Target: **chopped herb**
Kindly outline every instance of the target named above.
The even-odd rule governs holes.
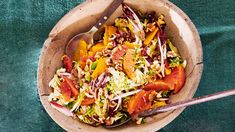
[[[163,91],[162,93],[162,97],[165,98],[169,97],[170,91]]]
[[[69,109],[73,109],[72,108],[76,102],[74,101],[70,102],[68,102],[70,103],[63,105]]]
[[[91,70],[95,70],[96,67],[98,62],[96,61],[94,62],[93,62],[91,66]]]
[[[175,57],[171,59],[170,60],[170,64],[169,65],[171,68],[176,67],[182,64],[183,62],[182,58],[177,56],[178,57]]]

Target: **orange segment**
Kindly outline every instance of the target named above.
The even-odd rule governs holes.
[[[154,90],[158,92],[159,91],[163,91],[161,90],[165,91],[170,89],[170,88],[167,83],[162,80],[157,80],[157,81],[146,84],[144,87],[145,90]]]
[[[91,47],[90,51],[95,53],[96,52],[103,50],[105,47],[103,44],[104,43],[99,42],[101,43],[98,43]]]
[[[163,91],[168,90],[174,90],[174,94],[175,93],[179,92],[184,85],[186,77],[185,74],[183,66],[180,65],[180,66],[174,68],[169,75],[168,75],[162,80],[158,80],[154,82],[149,83],[144,86],[144,89],[147,90]]]
[[[124,71],[127,75],[129,78],[133,80],[135,78],[134,69],[135,71],[134,67],[136,62],[135,63],[135,58],[134,53],[135,55],[135,50],[133,49],[128,49],[125,56],[123,58],[123,67]]]
[[[81,103],[81,105],[83,105],[87,106],[92,104],[95,103],[95,99],[93,98],[85,98]]]
[[[87,48],[88,44],[83,40],[81,40],[77,43],[79,43],[75,52],[73,58],[75,61],[80,61],[81,58],[87,56]]]
[[[79,93],[78,89],[76,88],[75,87],[74,83],[72,82],[73,81],[66,77],[63,77],[65,83],[67,83],[70,88],[73,95],[73,96],[77,97]]]
[[[143,90],[141,91],[135,95],[131,97],[131,98],[128,104],[127,110],[130,115],[133,115],[138,114],[138,113],[148,109],[151,108],[151,102],[149,100],[149,94],[153,91],[147,91]]]
[[[105,24],[104,28],[105,26],[105,31],[103,39],[104,39],[104,46],[107,46],[109,42],[109,39],[112,35],[113,34],[117,31],[117,28],[113,26],[106,26]]]
[[[153,40],[158,31],[158,28],[157,28],[149,34],[147,36],[145,40],[144,39],[144,44],[147,46],[149,46],[151,41]]]
[[[112,57],[111,60],[112,60],[114,64],[118,64],[120,60],[125,54],[128,48],[124,45],[120,47],[116,47],[113,51]]]
[[[185,72],[183,66],[179,65],[181,66],[175,67],[172,71],[172,73],[164,78],[164,81],[169,84],[169,85],[171,89],[174,89],[174,93],[175,93],[179,92],[184,85],[186,79]]]
[[[134,49],[134,43],[128,42],[130,41],[126,41],[125,40],[124,45],[131,49]]]
[[[107,68],[106,61],[106,59],[104,58],[100,58],[97,63],[96,69],[94,71],[91,76],[92,78],[93,79],[94,79],[104,72]]]

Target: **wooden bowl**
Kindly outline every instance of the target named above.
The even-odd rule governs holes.
[[[61,63],[60,58],[64,53],[66,45],[71,38],[77,34],[88,30],[97,20],[100,15],[113,0],[89,0],[76,7],[63,17],[53,28],[43,46],[39,62],[37,78],[38,84],[38,90],[41,102],[44,107],[53,120],[63,128],[68,131],[111,131],[103,127],[93,127],[80,122],[76,119],[66,116],[51,107],[48,101],[48,96],[50,92],[49,83],[55,73],[56,70],[61,67]],[[159,14],[164,14],[167,25],[165,30],[167,35],[173,42],[179,50],[182,57],[187,60],[186,75],[187,77],[185,85],[181,91],[178,94],[174,95],[170,98],[170,102],[175,102],[185,100],[193,97],[198,86],[201,76],[203,67],[202,48],[198,32],[193,24],[186,14],[173,4],[166,0],[125,0],[126,4],[133,8],[143,12],[150,11],[155,11]],[[118,128],[112,129],[112,131],[155,131],[160,129],[176,118],[184,109],[183,108],[172,111],[162,113],[147,119],[147,123],[141,125],[137,125],[134,123],[130,123]],[[122,12],[120,6],[111,17],[107,23],[112,23],[116,17],[120,16]]]

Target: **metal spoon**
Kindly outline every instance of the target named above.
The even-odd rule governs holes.
[[[88,43],[93,44],[93,40],[98,37],[98,33],[97,35],[96,33],[101,26],[102,28],[102,26],[108,19],[112,14],[119,6],[124,0],[114,0],[109,7],[105,10],[101,16],[95,24],[88,32],[82,33],[79,34],[73,37],[69,42],[66,47],[65,52],[68,56],[72,58],[74,53],[76,49],[78,44],[76,40],[80,40],[82,39],[86,41]]]
[[[225,97],[232,96],[230,95],[235,95],[235,89],[230,89],[232,90],[228,90],[207,95],[195,98],[190,99],[185,101],[182,101],[174,103],[164,106],[151,109],[145,111],[140,113],[138,116],[141,117],[146,117],[158,114],[159,113],[168,111],[173,110],[180,108],[185,107],[210,101]],[[126,118],[128,119],[124,121],[117,124],[115,124],[108,126],[104,126],[107,128],[113,128],[118,127],[130,121],[132,119],[130,118]]]

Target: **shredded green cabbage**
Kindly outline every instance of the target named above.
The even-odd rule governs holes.
[[[85,96],[85,92],[81,92],[83,93],[80,93],[78,97],[75,101],[76,102],[72,108],[71,111],[77,111],[78,110],[80,106],[82,101],[84,100]]]

